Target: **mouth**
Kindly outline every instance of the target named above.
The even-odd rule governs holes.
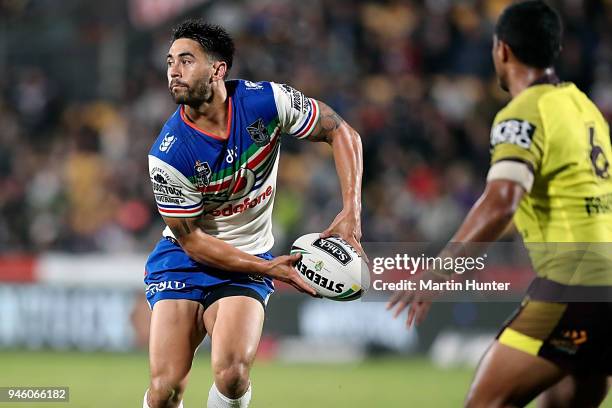
[[[187,85],[181,84],[172,84],[170,88],[171,88],[171,90],[175,89],[176,88],[188,88]]]

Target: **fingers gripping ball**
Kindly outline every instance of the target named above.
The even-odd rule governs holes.
[[[326,298],[339,301],[346,301],[359,299],[369,287],[370,283],[368,267],[362,258],[354,248],[345,241],[336,237],[320,238],[318,232],[300,236],[294,243],[291,249],[291,254],[302,253],[302,258],[295,266],[302,279],[320,295]]]

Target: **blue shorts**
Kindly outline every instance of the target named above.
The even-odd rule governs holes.
[[[265,307],[270,296],[274,291],[274,285],[270,278],[236,272],[223,271],[207,265],[199,263],[190,258],[174,240],[164,237],[158,243],[148,258],[145,268],[146,297],[151,310],[157,301],[164,299],[186,299],[199,302],[206,308],[220,298],[232,296],[248,296],[257,300]],[[268,260],[275,258],[267,252],[256,256]]]

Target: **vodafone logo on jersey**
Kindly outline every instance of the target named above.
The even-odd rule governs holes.
[[[266,190],[261,192],[260,194],[253,198],[247,197],[243,200],[237,203],[231,203],[224,207],[213,211],[210,214],[215,217],[225,217],[233,215],[242,213],[247,210],[252,209],[269,201],[269,199],[272,195],[274,190],[272,186],[268,186]]]

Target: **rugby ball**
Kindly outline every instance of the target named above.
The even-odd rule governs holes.
[[[319,233],[311,233],[299,237],[292,245],[291,254],[302,253],[302,258],[295,266],[301,278],[321,296],[330,299],[338,301],[348,301],[358,299],[366,292],[370,285],[369,270],[366,263],[353,247],[345,241],[337,237],[320,238]]]

